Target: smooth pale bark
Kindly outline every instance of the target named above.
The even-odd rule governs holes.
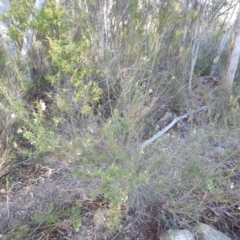
[[[103,7],[104,9],[103,2],[105,0],[100,0],[98,1],[97,10],[97,23],[98,37],[99,55],[100,59],[102,59],[104,58],[105,46],[104,29],[104,12]]]
[[[200,24],[199,28],[196,27],[194,31],[194,35],[192,47],[192,54],[191,65],[189,75],[189,81],[188,83],[189,87],[189,91],[193,90],[192,89],[192,83],[194,70],[196,63],[197,58],[199,50],[200,43],[200,39],[196,37],[202,33],[202,27]]]
[[[212,74],[216,69],[216,67],[219,61],[221,55],[223,51],[228,39],[229,39],[230,33],[231,28],[228,28],[223,37],[218,50],[217,55],[214,59],[213,65],[211,71]]]
[[[28,52],[29,51],[31,47],[34,34],[34,30],[32,29],[28,29],[28,30],[24,37],[23,42],[23,46],[21,51],[21,55],[23,56],[27,56]],[[34,7],[34,9],[38,9],[40,10],[43,6],[45,2],[45,0],[36,0]],[[34,20],[32,13],[29,18],[30,22]]]
[[[12,59],[16,59],[18,55],[17,53],[17,49],[15,43],[7,34],[9,29],[8,30],[8,25],[2,21],[0,21],[0,33],[3,46],[3,48],[6,54]],[[10,9],[10,2],[7,0],[0,0],[0,16],[5,13],[7,13]]]
[[[200,44],[200,40],[201,40],[203,36],[202,37],[203,30],[206,30],[208,20],[205,15],[207,5],[206,1],[205,3],[196,5],[196,9],[194,9],[197,15],[196,14],[196,19],[192,24],[191,28],[193,29],[192,44],[192,48],[191,55],[192,55],[190,67],[189,77],[188,86],[190,92],[192,89],[192,85],[193,75],[199,50]],[[193,6],[193,1],[192,4],[191,6]],[[191,10],[192,12],[193,10],[193,9]]]
[[[228,27],[227,28],[224,34],[218,50],[216,57],[214,58],[213,65],[211,70],[211,74],[212,74],[217,71],[217,65],[227,43],[227,42],[229,39],[232,32],[234,20],[235,20],[238,8],[237,10],[237,6],[238,7],[236,3],[236,5],[231,11],[231,9],[226,12],[225,13],[222,17],[220,13],[220,17]],[[233,20],[233,16],[235,16],[234,18]],[[235,2],[231,3],[232,4]]]
[[[8,56],[13,59],[17,59],[18,55],[17,52],[17,48],[15,43],[7,34],[8,30],[8,25],[0,20],[0,32],[2,40],[3,47]],[[26,33],[23,40],[23,46],[21,52],[21,56],[26,57],[31,47],[34,34],[34,33],[33,29],[29,29]],[[0,0],[0,15],[7,13],[10,9],[10,4],[9,0]],[[45,0],[36,0],[34,7],[34,9],[41,9],[45,2]],[[32,21],[33,19],[33,15],[30,15],[29,20]]]
[[[0,14],[2,14],[9,11],[10,7],[10,2],[7,0],[0,0]]]
[[[105,38],[105,48],[108,49],[109,49],[109,44],[111,36],[111,25],[110,14],[112,10],[113,5],[113,3],[114,5],[113,0],[107,0],[109,1],[105,1],[104,5],[104,9],[103,13],[104,17],[104,22]]]
[[[26,67],[26,78],[29,83],[32,81],[30,69],[27,60],[27,56],[30,49],[31,48],[34,35],[34,30],[30,28],[26,33],[23,39],[23,44],[21,52],[21,56]],[[43,6],[45,2],[45,0],[36,0],[34,7],[34,9],[40,10]],[[34,20],[32,13],[29,18],[29,20],[30,22]]]
[[[232,39],[231,49],[229,57],[228,64],[223,81],[223,86],[227,91],[230,95],[231,93],[232,87],[234,79],[238,64],[239,60],[240,52],[240,3],[238,3],[238,10],[237,17],[235,23],[233,32]]]

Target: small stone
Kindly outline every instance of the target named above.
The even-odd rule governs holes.
[[[169,122],[173,120],[174,116],[172,112],[166,112],[162,118],[161,117],[160,122]]]
[[[231,239],[221,232],[217,230],[206,224],[201,223],[197,226],[196,231],[197,229],[197,234],[201,240],[231,240]]]
[[[213,151],[211,152],[211,156],[215,158],[220,158],[224,156],[225,154],[225,149],[219,146],[218,147],[214,147]]]
[[[186,230],[175,230],[171,229],[167,231],[161,235],[159,239],[162,240],[194,240],[194,236],[190,231]]]

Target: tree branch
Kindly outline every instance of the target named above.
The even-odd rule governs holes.
[[[139,146],[139,150],[141,150],[147,146],[148,145],[152,143],[159,138],[164,134],[170,129],[178,122],[189,117],[190,115],[190,113],[186,113],[188,114],[185,114],[179,117],[177,117],[168,125],[164,128],[158,132],[152,137],[149,139],[145,141]],[[194,114],[201,111],[205,111],[209,109],[208,108],[207,106],[204,106],[198,109],[193,111],[192,114]]]

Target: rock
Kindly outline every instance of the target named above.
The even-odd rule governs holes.
[[[215,229],[208,225],[201,223],[196,227],[196,232],[199,239],[204,240],[231,240],[231,239],[221,232]]]
[[[161,235],[159,239],[162,240],[194,240],[194,236],[190,231],[186,230],[175,230],[171,229],[167,231]]]
[[[225,149],[219,146],[218,147],[214,147],[214,148],[211,153],[211,156],[215,158],[220,158],[224,156],[225,154]]]
[[[172,112],[166,112],[162,118],[160,120],[161,124],[163,122],[169,122],[173,120],[174,118],[174,116]]]

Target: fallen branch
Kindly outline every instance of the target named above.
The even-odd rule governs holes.
[[[147,146],[148,145],[152,143],[159,138],[164,134],[170,129],[178,122],[189,117],[190,115],[190,113],[186,113],[188,114],[185,114],[179,117],[177,117],[168,125],[160,131],[155,134],[154,136],[149,139],[145,141],[139,146],[139,150],[141,150]],[[208,109],[207,106],[204,106],[192,112],[191,114],[194,114],[201,111],[206,111]]]

